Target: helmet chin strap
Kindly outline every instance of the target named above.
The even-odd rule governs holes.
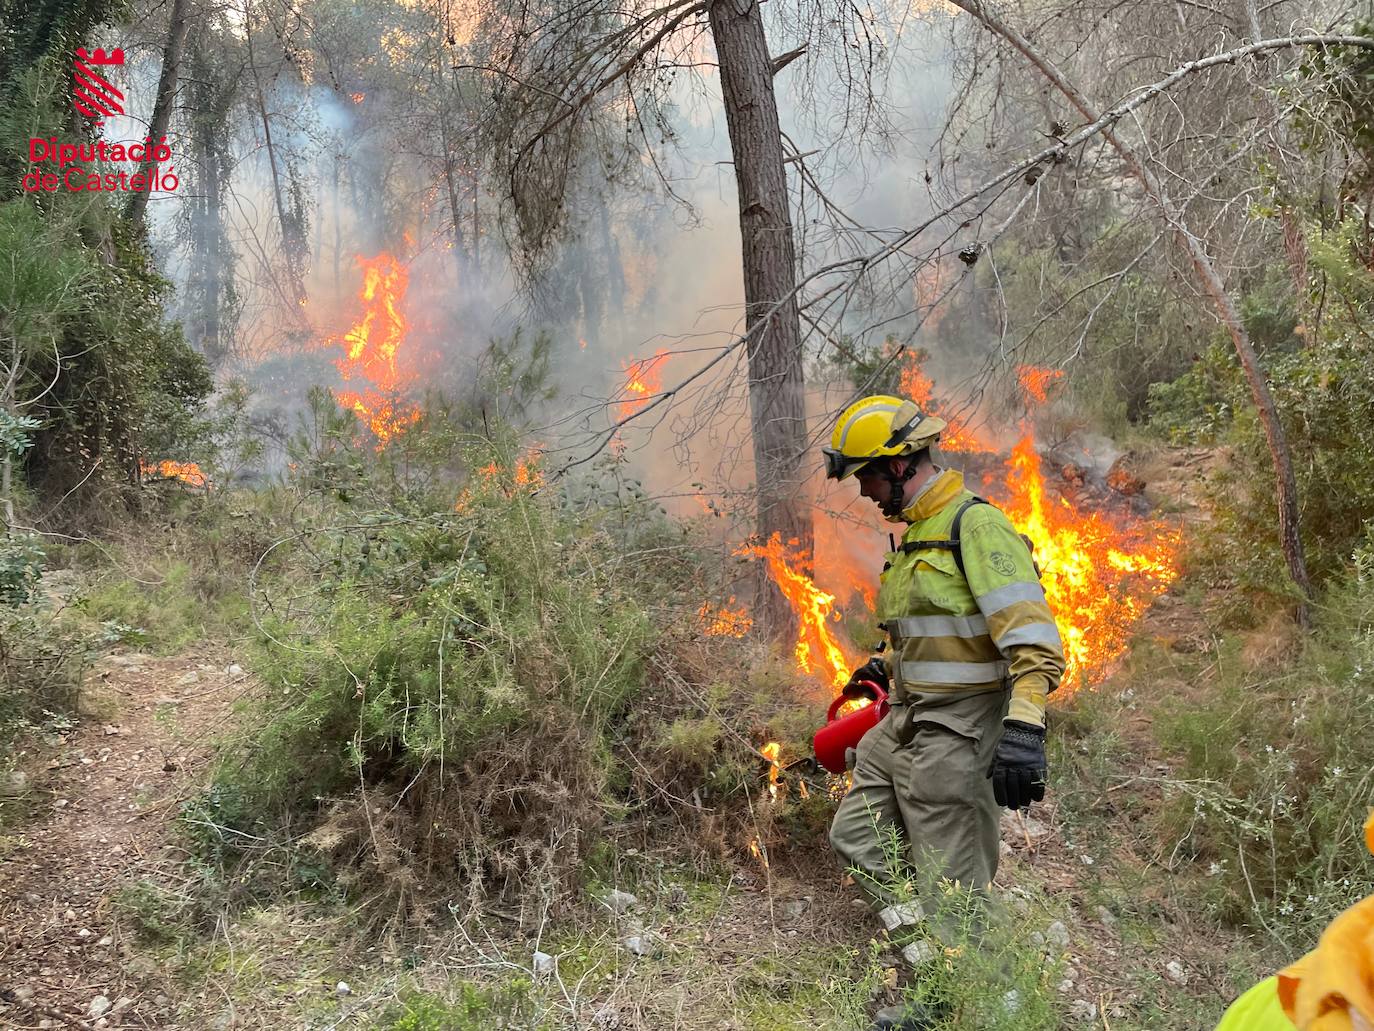
[[[899,519],[905,507],[905,499],[906,486],[915,474],[917,463],[908,456],[905,470],[901,473],[893,472],[891,458],[887,462],[884,476],[890,487],[889,496],[880,506],[881,513],[890,520]]]

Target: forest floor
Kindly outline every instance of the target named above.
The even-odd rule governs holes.
[[[663,1029],[863,1028],[865,1012],[890,995],[896,967],[875,939],[876,927],[818,839],[704,872],[670,853],[627,855],[622,890],[635,896],[586,902],[582,919],[525,924],[493,908],[475,920],[439,920],[424,937],[376,936],[360,930],[341,901],[314,896],[219,914],[214,930],[189,934],[160,916],[202,878],[176,821],[252,680],[226,646],[207,642],[171,656],[111,653],[88,673],[81,720],[53,726],[17,763],[25,779],[0,800],[0,1024],[18,1028],[383,1028],[410,1031],[496,1027]],[[1134,700],[1142,682],[1124,675],[1098,687],[1111,744],[1100,749],[1085,737],[1075,765],[1111,764],[1111,776],[1084,777],[1081,771],[1027,817],[1005,817],[999,892],[1046,950],[1046,990],[1055,993],[1067,1025],[1104,1029],[1205,1028],[1272,959],[1257,942],[1206,917],[1177,889],[1166,845],[1141,840],[1115,808],[1116,793],[1161,781],[1171,770],[1151,744],[1151,711]],[[1140,638],[1163,653],[1206,651],[1211,636],[1197,606],[1169,597],[1148,616]],[[1154,475],[1180,510],[1188,510],[1208,456],[1177,452]],[[1151,690],[1187,692],[1188,682],[1153,677]]]

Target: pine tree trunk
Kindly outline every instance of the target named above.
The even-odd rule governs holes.
[[[173,0],[167,41],[164,51],[149,135],[149,150],[155,148],[167,133],[175,101],[181,58],[189,24],[187,14],[188,0]],[[135,191],[130,201],[129,217],[137,231],[143,228],[150,190]],[[142,164],[141,171],[145,176],[156,173],[157,161],[150,155]]]
[[[798,308],[794,293],[796,282],[795,254],[780,127],[772,79],[773,72],[758,0],[716,0],[709,9],[737,184],[742,245],[752,437],[757,485],[757,531],[764,541],[777,533],[783,542],[794,541],[807,564],[812,556],[813,539],[805,462],[807,458],[802,351]],[[771,626],[788,626],[791,614],[779,594],[769,591],[764,608]]]

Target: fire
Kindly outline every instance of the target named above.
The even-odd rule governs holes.
[[[781,746],[779,742],[769,741],[760,748],[760,754],[769,762],[769,785],[768,789],[770,798],[777,799],[780,788],[780,756]]]
[[[500,491],[507,497],[513,497],[518,493],[534,493],[546,485],[540,465],[543,445],[537,444],[526,448],[510,469],[495,460],[473,471],[473,478],[482,488],[494,488]],[[461,513],[466,512],[474,499],[471,487],[464,487],[455,502],[454,511]]]
[[[850,671],[861,663],[845,653],[829,624],[841,617],[834,609],[835,597],[817,587],[810,577],[803,572],[795,550],[796,542],[785,548],[778,533],[774,533],[766,545],[745,545],[736,550],[734,555],[765,560],[772,579],[787,599],[797,618],[798,631],[794,651],[799,669],[806,674],[818,674],[828,679],[837,691],[848,682]]]
[[[398,367],[397,356],[406,336],[407,322],[399,309],[409,284],[409,270],[389,253],[384,252],[372,258],[356,257],[356,263],[363,272],[363,283],[359,296],[364,310],[360,321],[341,337],[331,341],[346,352],[333,363],[346,381],[365,380],[369,385],[360,390],[338,390],[334,394],[340,404],[352,410],[383,445],[420,418],[420,408],[401,397],[411,378]]]
[[[627,418],[644,407],[661,388],[661,366],[671,353],[666,349],[659,349],[652,357],[633,361],[629,363],[622,363],[622,369],[627,377],[620,394],[626,399],[619,401],[616,407],[618,421]]]
[[[1061,381],[1064,375],[1063,370],[1036,367],[1023,365],[1018,368],[1018,381],[1030,400],[1040,403],[1045,403],[1048,399],[1048,392],[1051,384]]]
[[[976,434],[960,419],[951,412],[944,411],[941,403],[934,395],[934,383],[922,369],[923,355],[917,351],[902,367],[899,376],[899,392],[914,401],[928,414],[937,414],[947,422],[947,428],[941,435],[940,446],[943,450],[962,453],[994,453],[994,448],[980,440]]]
[[[350,98],[355,105],[361,104],[365,98],[365,93],[361,92],[354,92],[350,94]]]
[[[728,607],[736,604],[736,598],[731,596],[725,606],[714,608],[707,602],[703,602],[697,613],[704,625],[704,633],[708,636],[725,636],[742,638],[752,629],[753,621],[744,605],[734,608]]]
[[[180,480],[192,486],[208,488],[211,483],[197,463],[191,462],[186,463],[169,460],[164,460],[157,463],[140,463],[140,472],[144,477]]]
[[[1017,443],[1008,462],[1006,497],[997,500],[1015,526],[1031,538],[1048,601],[1059,625],[1067,663],[1065,686],[1071,689],[1099,678],[1125,650],[1131,626],[1143,615],[1149,604],[1177,578],[1178,531],[1153,521],[1117,522],[1100,513],[1081,513],[1063,497],[1053,501],[1047,496],[1041,462],[1029,432]]]

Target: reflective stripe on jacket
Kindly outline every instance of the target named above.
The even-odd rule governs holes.
[[[889,662],[899,697],[914,692],[946,693],[1000,690],[1010,680],[1013,694],[1007,718],[1043,726],[1046,695],[1057,687],[1064,669],[1063,647],[1027,546],[1005,515],[993,505],[977,504],[966,509],[959,528],[964,574],[960,573],[953,552],[935,547],[890,554],[877,601],[877,617],[887,627],[893,646]],[[948,540],[955,513],[973,494],[964,488],[961,473],[943,470],[925,487],[903,515],[911,522],[902,541]]]

